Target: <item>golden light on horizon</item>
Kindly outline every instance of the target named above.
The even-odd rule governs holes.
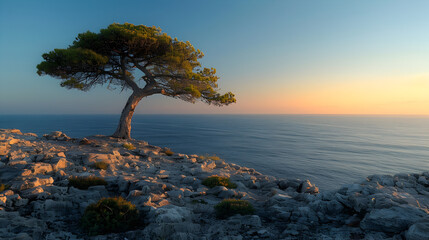
[[[424,115],[429,114],[429,75],[421,75],[419,76],[414,76],[366,80],[338,81],[334,84],[321,85],[314,88],[307,89],[296,93],[284,100],[285,107],[291,109],[295,109],[302,113],[327,114],[420,114]]]
[[[353,79],[334,79],[318,81],[319,82],[303,80],[294,84],[283,84],[273,89],[268,93],[259,90],[263,85],[254,85],[248,88],[245,94],[239,96],[242,101],[238,101],[237,105],[229,107],[228,110],[238,113],[279,114],[388,114],[411,115],[429,115],[429,74],[423,74],[419,75],[415,75],[392,77],[367,78],[363,80],[356,77]]]

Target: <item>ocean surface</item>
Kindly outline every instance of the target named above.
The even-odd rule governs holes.
[[[175,152],[190,154],[214,154],[230,162],[253,168],[262,173],[282,178],[293,178],[308,179],[322,190],[334,190],[346,184],[363,180],[366,176],[374,174],[393,174],[401,172],[412,173],[429,171],[429,117],[395,116],[353,116],[331,115],[134,115],[132,129],[132,138],[148,141],[152,145],[172,148]],[[98,134],[108,135],[114,133],[120,115],[0,115],[0,128],[17,128],[25,132],[33,132],[41,136],[52,131],[61,131],[72,137],[81,137]]]

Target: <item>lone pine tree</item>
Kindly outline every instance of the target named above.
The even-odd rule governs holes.
[[[73,44],[65,49],[56,49],[42,55],[44,60],[37,66],[37,74],[42,75],[48,75],[60,79],[62,87],[87,91],[96,85],[115,85],[120,86],[122,90],[130,89],[132,93],[122,111],[118,127],[112,137],[125,138],[130,138],[132,116],[136,107],[142,98],[157,94],[180,99],[193,103],[197,100],[219,106],[226,105],[236,102],[234,94],[230,92],[223,94],[218,93],[216,70],[212,68],[203,68],[199,61],[204,55],[200,50],[196,50],[189,42],[183,42],[169,36],[156,27],[149,27],[144,25],[122,24],[114,23],[96,33],[89,31],[79,34]]]

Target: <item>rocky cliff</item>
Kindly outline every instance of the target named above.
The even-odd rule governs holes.
[[[418,174],[377,175],[369,177],[359,183],[347,185],[336,191],[318,193],[318,188],[307,180],[279,179],[261,174],[253,169],[243,167],[212,157],[180,154],[137,140],[128,141],[102,136],[94,136],[83,139],[73,139],[60,132],[54,132],[41,137],[31,133],[23,133],[15,129],[2,129],[0,133],[0,181],[3,185],[0,194],[0,239],[292,239],[429,239],[429,172]],[[144,221],[139,228],[127,232],[89,237],[82,231],[79,222],[86,207],[104,197],[121,196],[134,204],[144,215]],[[235,215],[225,219],[216,218],[214,206],[227,197],[250,201],[256,210],[254,215]],[[85,190],[70,186],[69,178],[85,176],[98,176],[106,181],[106,185],[92,186]],[[227,177],[237,186],[233,189],[222,186],[209,188],[202,184],[203,180],[212,175]],[[96,167],[96,162],[104,162],[104,168]]]

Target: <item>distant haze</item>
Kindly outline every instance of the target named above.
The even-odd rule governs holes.
[[[155,113],[228,114],[232,113],[267,114],[429,114],[429,28],[428,1],[302,1],[254,1],[250,0],[232,1],[126,1],[0,1],[0,114],[119,114],[130,93],[98,87],[88,92],[60,88],[58,80],[47,76],[39,77],[36,73],[36,65],[42,60],[41,55],[56,48],[66,48],[75,38],[77,34],[88,30],[96,32],[114,22],[153,25],[160,27],[166,33],[181,40],[190,42],[205,53],[202,65],[216,68],[220,77],[219,84],[221,92],[230,91],[236,93],[237,103],[227,107],[220,108],[199,103],[191,104],[160,96],[153,96],[140,102],[137,113]]]

